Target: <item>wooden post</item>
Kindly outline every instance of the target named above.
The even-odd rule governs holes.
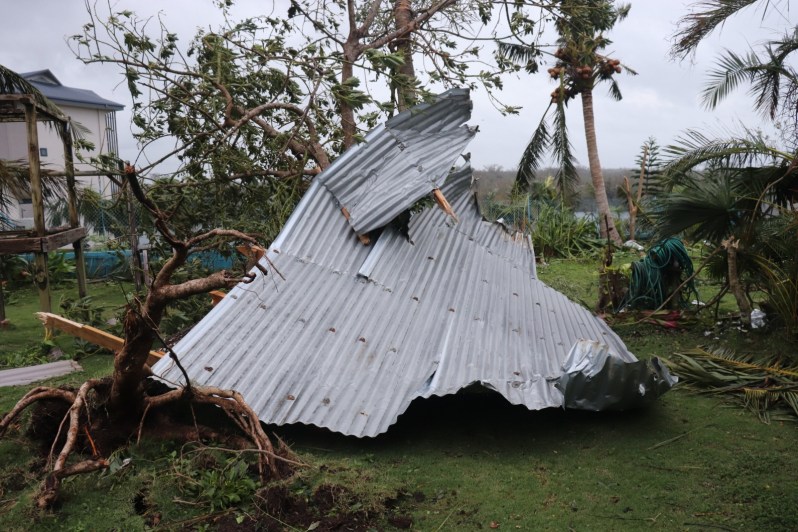
[[[41,176],[40,171],[40,159],[37,126],[37,115],[35,106],[29,102],[25,102],[25,112],[28,146],[28,161],[31,186],[31,198],[34,217],[34,224],[36,233],[39,238],[46,236]],[[39,292],[40,310],[44,312],[51,312],[47,252],[39,249],[35,254],[35,266],[34,279]]]
[[[76,228],[80,226],[78,211],[75,176],[74,171],[73,146],[71,134],[71,128],[69,124],[61,124],[61,131],[64,148],[65,173],[67,182],[68,194],[69,224],[71,228]],[[83,238],[72,243],[74,253],[79,297],[83,298],[87,296],[87,288],[85,262],[83,247]]]

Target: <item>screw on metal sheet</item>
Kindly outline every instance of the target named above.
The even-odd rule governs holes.
[[[286,396],[286,400],[290,400],[292,401],[296,399],[294,395],[289,394]]]
[[[513,296],[514,296],[518,297],[519,295],[518,293],[514,292],[513,291]]]
[[[455,311],[455,309],[450,307],[448,310],[450,312],[454,313]]]
[[[237,299],[238,297],[239,296],[232,294],[230,294],[227,296],[233,299]]]
[[[209,366],[206,366],[203,368],[205,371],[212,372],[214,368]]]
[[[428,256],[427,259],[430,260],[434,261],[436,259],[432,256]]]
[[[361,336],[361,337],[358,338],[358,341],[363,342],[364,342],[365,344],[366,340],[365,338]]]
[[[322,404],[327,405],[331,404],[330,403],[330,399],[329,398],[325,398],[322,400]]]
[[[416,296],[412,296],[411,299],[415,301],[419,301],[419,298]]]
[[[337,330],[333,327],[331,327],[327,330],[330,332],[335,333],[336,331]]]

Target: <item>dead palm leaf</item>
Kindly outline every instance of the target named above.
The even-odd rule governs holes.
[[[758,416],[761,421],[768,424],[774,417],[774,412],[780,420],[785,418],[784,414],[789,414],[788,419],[795,420],[798,416],[798,365],[785,365],[779,357],[763,355],[740,355],[728,350],[696,348],[677,353],[667,362],[673,372],[678,374],[685,383],[699,389],[704,393],[720,394],[735,399]]]

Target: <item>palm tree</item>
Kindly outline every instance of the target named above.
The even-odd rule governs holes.
[[[798,291],[785,299],[784,289],[796,284],[787,282],[798,269],[798,255],[792,245],[798,235],[798,216],[788,208],[795,201],[798,174],[795,170],[795,154],[772,147],[763,133],[749,130],[744,135],[725,139],[711,139],[696,131],[689,131],[674,145],[665,149],[671,158],[665,166],[663,175],[670,192],[657,198],[654,214],[660,236],[667,236],[686,233],[695,239],[708,241],[725,250],[725,274],[728,289],[735,297],[744,323],[748,323],[751,311],[750,300],[741,279],[746,276],[767,292],[777,311],[784,317],[788,330],[794,327],[797,319],[795,307]]]
[[[558,187],[565,202],[572,198],[578,179],[566,127],[565,107],[571,99],[581,96],[589,165],[600,221],[601,236],[612,240],[615,244],[620,245],[622,241],[612,217],[600,162],[595,125],[593,91],[598,82],[608,81],[610,96],[619,101],[622,96],[614,76],[622,71],[621,62],[599,53],[612,42],[603,35],[628,14],[630,5],[614,5],[611,1],[565,0],[559,6],[560,15],[555,24],[558,34],[558,49],[553,53],[557,63],[547,71],[559,84],[551,94],[551,101],[522,156],[517,177],[521,184],[528,183],[535,175],[544,155],[551,150],[558,163],[559,169],[556,176]],[[500,46],[500,52],[511,57],[524,51]],[[628,67],[627,72],[634,74]]]
[[[798,74],[789,61],[798,48],[798,30],[790,29],[782,37],[763,44],[759,53],[752,49],[743,54],[728,50],[722,53],[702,95],[704,105],[712,110],[744,82],[749,84],[755,107],[765,118],[782,125],[784,148],[778,148],[760,133],[747,129],[740,135],[725,139],[711,139],[697,131],[689,131],[678,144],[668,149],[672,158],[667,167],[667,178],[671,187],[676,187],[677,193],[661,201],[660,230],[670,234],[687,229],[724,247],[726,251],[727,280],[745,322],[749,317],[750,305],[738,278],[745,273],[760,280],[776,310],[784,319],[788,332],[798,328],[798,284],[794,281],[798,268],[798,255],[790,244],[798,234],[798,215],[792,207],[798,196]],[[729,18],[749,6],[764,4],[764,9],[783,3],[776,0],[703,0],[693,5],[699,8],[681,19],[672,52],[674,56],[685,57],[694,51],[703,39]]]

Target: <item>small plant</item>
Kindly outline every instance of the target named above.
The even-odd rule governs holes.
[[[48,255],[48,274],[50,283],[56,285],[74,281],[75,277],[75,267],[73,262],[68,261],[65,257],[64,253],[56,252],[50,252]],[[26,262],[26,273],[22,274],[24,278],[35,279],[35,262]]]
[[[206,453],[200,453],[192,461],[181,457],[176,462],[176,468],[183,489],[199,502],[208,504],[212,512],[239,505],[252,497],[259,485],[248,473],[249,466],[246,461],[237,456],[230,457],[221,465],[210,455]]]
[[[0,353],[0,369],[10,368],[23,367],[41,364],[49,362],[48,355],[50,351],[55,345],[49,340],[45,340],[38,344],[32,345],[26,348],[8,353]]]
[[[538,213],[532,229],[532,237],[536,252],[542,256],[570,258],[594,255],[605,243],[598,239],[595,219],[591,216],[577,217],[568,207],[561,203],[541,203],[538,208]]]
[[[21,255],[0,255],[0,283],[5,283],[7,289],[19,284],[29,277],[29,265],[27,260]]]

